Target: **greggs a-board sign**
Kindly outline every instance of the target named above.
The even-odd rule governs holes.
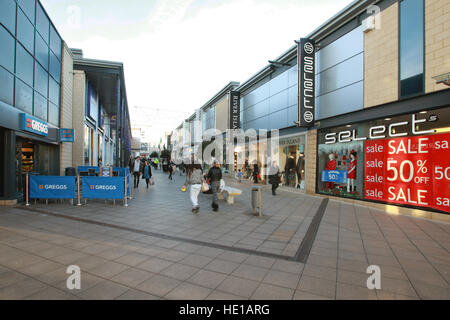
[[[391,139],[370,140],[365,142],[365,154],[364,199],[383,201],[398,204],[433,208],[450,213],[450,133],[433,135],[408,137]]]

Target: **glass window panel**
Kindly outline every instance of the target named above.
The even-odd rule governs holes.
[[[50,25],[49,20],[44,11],[41,5],[38,3],[37,7],[36,18],[36,28],[47,44],[48,42],[49,44],[49,27]]]
[[[16,77],[15,99],[15,106],[20,109],[31,114],[33,110],[33,92],[32,88],[27,85],[23,82],[17,78]]]
[[[56,56],[52,53],[50,53],[50,70],[49,68],[50,73],[53,77],[58,83],[61,81],[61,65],[59,61]]]
[[[39,35],[40,34],[36,34],[36,46],[35,55],[40,64],[46,69],[48,70],[49,64],[49,49],[47,45]]]
[[[26,17],[24,13],[19,8],[18,12],[17,29],[17,38],[31,54],[34,52],[34,27]]]
[[[34,88],[40,92],[43,96],[47,97],[48,91],[48,74],[39,64],[35,63],[35,79]]]
[[[8,104],[13,105],[13,101],[14,79],[13,75],[4,69],[4,68],[0,67],[0,100]]]
[[[400,78],[401,84],[400,86],[401,96],[405,96],[424,92],[423,85],[423,76],[424,68],[423,64],[424,54],[424,44],[423,39],[424,35],[423,6],[423,0],[403,0],[400,4]]]
[[[31,21],[34,25],[35,17],[35,0],[19,0],[17,1],[19,5]]]
[[[2,66],[11,72],[14,73],[14,49],[15,43],[14,39],[9,33],[3,26],[0,26],[0,65]]]
[[[50,102],[49,104],[48,115],[48,122],[56,126],[59,126],[59,108],[55,105]]]
[[[33,86],[33,76],[34,60],[32,56],[17,42],[16,61],[16,74],[21,80],[25,81],[28,85]]]
[[[58,34],[52,25],[51,27],[50,25],[50,47],[53,52],[58,58],[60,60],[61,60],[62,42],[62,41]]]
[[[50,77],[49,80],[49,100],[58,106],[59,106],[59,101],[60,87],[58,83]]]
[[[0,21],[3,25],[9,29],[12,34],[15,34],[15,30],[16,6],[14,1],[12,0],[1,0],[0,3]]]
[[[34,110],[33,114],[37,117],[45,121],[47,121],[47,107],[48,103],[46,99],[42,96],[36,92],[34,92]]]

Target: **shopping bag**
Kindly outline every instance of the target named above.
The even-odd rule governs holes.
[[[202,184],[201,190],[202,192],[206,192],[209,191],[209,185],[205,182],[207,181],[203,181]]]
[[[154,179],[152,176],[149,180],[150,185],[154,185],[155,184]]]

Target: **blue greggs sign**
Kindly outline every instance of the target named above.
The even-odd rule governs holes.
[[[98,177],[82,176],[82,197],[88,199],[124,199],[124,191],[125,177]]]
[[[21,129],[32,133],[44,136],[48,136],[48,124],[45,122],[35,117],[29,115],[25,113],[21,113]]]
[[[72,199],[76,197],[76,182],[74,176],[30,176],[30,198],[53,199]]]

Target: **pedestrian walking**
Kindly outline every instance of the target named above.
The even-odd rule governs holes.
[[[276,194],[276,192],[275,192],[279,185],[280,181],[280,175],[279,177],[280,170],[276,162],[277,161],[273,161],[272,165],[269,169],[269,182],[272,186],[272,195],[275,196]]]
[[[173,180],[173,176],[174,168],[173,169],[174,163],[171,161],[169,161],[168,166],[169,175],[168,179],[171,180]]]
[[[134,188],[138,188],[139,184],[139,180],[141,169],[141,163],[140,158],[138,155],[135,159],[133,168],[134,182]]]
[[[218,211],[219,206],[218,205],[218,194],[220,186],[220,181],[222,178],[222,172],[220,168],[220,164],[218,160],[214,160],[213,165],[210,169],[208,173],[207,177],[210,182],[213,194],[213,200],[211,205],[213,209],[213,211]]]
[[[238,182],[241,183],[242,177],[243,173],[242,175],[241,169],[238,169],[238,175],[237,173],[238,178]]]
[[[200,164],[191,164],[187,166],[186,175],[186,180],[183,188],[186,188],[189,184],[190,188],[190,199],[192,203],[192,211],[194,214],[198,213],[200,207],[198,201],[198,196],[201,190],[202,184],[204,180],[204,175]]]
[[[257,162],[254,163],[253,172],[253,180],[256,185],[258,182],[259,169],[258,166]]]
[[[148,189],[149,185],[150,179],[152,176],[152,172],[151,167],[148,162],[149,161],[146,161],[144,166],[143,173],[143,178],[144,178],[146,182],[146,186]]]

